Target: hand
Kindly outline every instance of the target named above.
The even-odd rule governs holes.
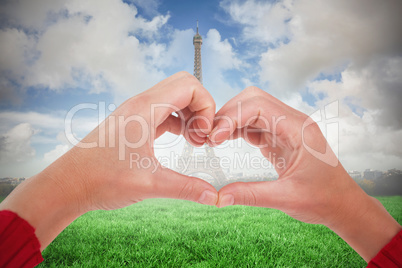
[[[326,141],[316,123],[312,124],[305,128],[302,136],[303,123],[309,120],[308,116],[286,105],[265,92],[255,87],[251,87],[246,89],[223,106],[216,115],[216,120],[214,129],[209,137],[209,145],[214,146],[228,139],[244,138],[248,143],[260,147],[261,153],[272,163],[276,163],[275,167],[279,177],[277,181],[248,183],[233,183],[221,189],[219,193],[220,197],[218,205],[223,206],[235,204],[269,207],[279,209],[299,220],[311,223],[325,223],[326,219],[332,215],[333,210],[337,210],[338,200],[340,195],[346,196],[349,191],[355,191],[359,187],[349,180],[345,171],[331,150],[327,154],[326,159],[317,159],[305,149],[304,143],[321,153],[331,149],[326,147]],[[330,166],[324,161],[333,158],[337,161],[334,168]]]
[[[121,208],[148,198],[173,198],[190,200],[205,204],[215,205],[219,196],[213,186],[200,179],[183,175],[166,168],[162,168],[154,155],[153,148],[154,140],[166,131],[184,135],[191,143],[198,146],[204,144],[211,129],[215,112],[215,103],[211,96],[196,78],[185,72],[180,72],[164,80],[150,89],[126,101],[119,107],[101,124],[89,134],[76,146],[57,160],[42,172],[18,186],[1,204],[0,209],[12,210],[28,221],[36,230],[36,234],[41,244],[42,250],[70,223],[79,216],[90,210],[101,209],[114,209]],[[173,117],[172,112],[176,112],[183,117]],[[183,125],[189,126],[184,130]],[[136,162],[133,164],[133,155]]]
[[[385,210],[377,200],[366,195],[356,183],[352,180],[329,147],[317,124],[306,115],[286,105],[267,93],[255,87],[251,87],[246,89],[223,106],[217,114],[215,126],[210,135],[208,142],[210,146],[215,146],[229,139],[243,138],[249,143],[259,147],[263,155],[272,163],[276,163],[275,167],[279,176],[277,181],[242,183],[238,182],[227,185],[219,191],[219,200],[217,205],[221,207],[232,205],[245,205],[267,207],[278,209],[303,222],[324,224],[336,232],[346,241],[365,259],[369,260],[400,230],[400,226]]]
[[[207,135],[211,131],[215,112],[215,103],[208,91],[204,88],[196,78],[185,72],[181,72],[164,80],[148,90],[126,101],[119,107],[99,126],[88,135],[71,151],[44,172],[54,173],[62,165],[73,162],[75,172],[79,180],[74,180],[74,188],[81,187],[76,194],[78,199],[82,199],[84,210],[107,209],[117,209],[148,198],[168,198],[185,199],[215,206],[217,199],[217,192],[212,186],[200,179],[183,175],[161,166],[154,155],[153,146],[155,140],[167,130],[177,135],[182,134],[194,145],[199,146],[205,143]],[[93,148],[83,148],[89,144],[98,144]],[[175,117],[172,112],[176,112],[181,116]]]

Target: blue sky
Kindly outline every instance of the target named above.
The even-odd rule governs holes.
[[[247,86],[254,85],[259,87],[297,109],[311,115],[335,101],[338,106],[337,122],[339,126],[338,133],[329,133],[344,166],[348,169],[362,170],[369,168],[384,170],[402,167],[402,149],[399,145],[402,141],[402,109],[399,102],[402,96],[402,36],[400,30],[402,5],[400,1],[350,0],[330,1],[259,1],[255,0],[231,1],[175,1],[171,0],[55,1],[48,0],[30,1],[4,1],[0,6],[0,176],[31,176],[40,171],[72,146],[64,133],[64,118],[71,108],[81,103],[94,103],[119,104],[127,98],[145,90],[166,77],[180,70],[193,71],[193,50],[192,39],[198,18],[203,41],[202,54],[204,84],[220,107]],[[75,136],[82,139],[97,123],[97,111],[87,109],[74,116],[73,131]],[[243,144],[227,149],[217,149],[217,155],[241,153],[259,154],[256,150]],[[156,152],[162,156],[181,151],[181,145]],[[170,140],[172,136],[166,135],[161,140]]]

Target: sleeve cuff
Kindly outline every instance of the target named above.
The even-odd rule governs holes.
[[[5,210],[0,212],[0,263],[0,267],[34,267],[43,261],[40,249],[40,243],[35,234],[35,229],[25,220],[12,211]]]
[[[367,267],[371,268],[380,267],[391,267],[389,268],[398,267],[402,267],[402,231],[401,231],[373,258],[370,262],[369,262]]]

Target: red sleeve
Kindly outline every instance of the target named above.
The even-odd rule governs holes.
[[[402,267],[402,231],[400,231],[391,241],[391,242],[386,245],[368,264],[367,268],[388,267],[392,268],[395,267]]]
[[[35,234],[35,229],[25,220],[19,217],[16,213],[6,210],[0,212],[0,267],[34,267],[44,260],[40,251],[40,244]]]

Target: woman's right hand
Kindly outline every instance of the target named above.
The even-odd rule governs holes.
[[[230,184],[222,188],[219,192],[218,206],[222,207],[230,205],[247,205],[274,208],[282,211],[294,218],[307,223],[324,224],[336,232],[354,248],[365,260],[369,260],[402,228],[385,210],[377,200],[368,196],[351,178],[335,156],[318,126],[310,117],[292,108],[257,87],[249,87],[225,104],[216,114],[214,128],[209,136],[209,146],[215,146],[227,140],[241,137],[251,144],[259,147],[262,153],[274,166],[279,176],[276,181],[254,182],[244,183],[238,182]]]

